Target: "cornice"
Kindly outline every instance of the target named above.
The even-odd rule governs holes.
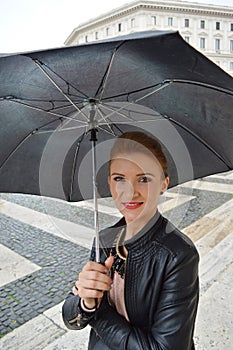
[[[96,28],[96,26],[100,26],[109,24],[121,18],[141,10],[156,10],[161,12],[163,11],[167,12],[190,13],[198,15],[209,16],[228,17],[233,16],[233,7],[222,6],[216,5],[211,5],[187,2],[183,1],[176,1],[172,0],[168,1],[164,0],[159,0],[155,1],[147,0],[142,1],[136,0],[138,1],[133,1],[104,14],[90,20],[81,24],[73,30],[69,37],[66,39],[65,44],[69,43],[77,33],[81,34]]]

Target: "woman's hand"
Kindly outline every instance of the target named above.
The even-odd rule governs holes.
[[[75,284],[72,291],[75,295],[79,295],[82,299],[86,308],[91,309],[95,308],[96,304],[96,299],[101,300],[105,291],[109,291],[112,283],[112,279],[108,276],[109,270],[110,270],[114,260],[115,259],[111,256],[106,259],[105,265],[96,262],[90,261],[84,266],[82,270],[79,274],[79,277]]]

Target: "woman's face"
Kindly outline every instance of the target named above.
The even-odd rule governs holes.
[[[158,161],[152,156],[137,152],[129,154],[121,154],[112,160],[110,165],[109,184],[111,193],[116,206],[125,218],[127,225],[135,220],[142,225],[144,225],[153,217],[157,210],[157,206],[159,201],[160,193],[166,190],[169,182],[168,178],[164,179],[162,169]]]

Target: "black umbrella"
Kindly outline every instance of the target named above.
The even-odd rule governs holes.
[[[95,225],[98,232],[97,197],[110,196],[106,180],[108,151],[115,136],[129,130],[145,130],[158,138],[163,145],[169,161],[170,186],[215,173],[227,171],[233,169],[233,79],[218,67],[184,41],[178,32],[155,32],[138,33],[105,41],[71,47],[12,55],[0,58],[0,119],[1,125],[0,150],[0,191],[28,193],[60,198],[70,201],[77,201],[94,197],[95,203]]]

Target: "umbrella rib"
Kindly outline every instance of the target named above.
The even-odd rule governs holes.
[[[71,103],[76,110],[82,114],[84,118],[88,121],[88,117],[82,111],[70,98],[60,87],[52,78],[48,73],[43,67],[43,63],[42,63],[38,60],[37,59],[33,59],[33,60],[35,63],[43,73],[51,82],[64,97]]]
[[[55,107],[55,102],[58,103],[63,103],[68,101],[66,100],[54,100],[56,101],[50,100],[34,99],[22,98],[18,98],[14,96],[10,95],[11,96],[4,96],[0,97],[0,101],[7,100],[14,100],[14,98],[20,101],[32,102],[39,103],[43,102],[44,103],[48,103],[52,105],[52,108],[45,110],[46,111],[56,111],[62,109],[70,108],[73,106],[70,104],[62,105]],[[77,103],[81,103],[82,102],[81,100]]]
[[[111,127],[109,132],[109,130],[107,130],[99,125],[98,124],[98,128],[106,133],[107,133],[111,135],[116,136],[116,134],[112,128]],[[115,125],[113,122],[112,125]],[[102,124],[105,125],[107,124]]]
[[[62,118],[69,120],[70,120],[86,125],[86,122],[69,117],[64,115],[52,112],[48,110],[45,110],[39,107],[29,105],[19,100],[16,100],[12,98],[10,99],[8,98],[7,100],[14,103],[19,104],[34,110],[42,112],[53,115],[57,117]]]
[[[37,128],[33,130],[20,141],[17,145],[3,161],[0,166],[0,170],[6,163],[14,154],[25,141],[33,135],[35,134],[39,134],[40,133],[39,131],[40,129],[45,127],[53,123],[59,119],[51,121],[50,121]],[[51,134],[51,131],[50,132]]]
[[[142,100],[150,96],[159,91],[163,89],[173,83],[171,82],[173,81],[167,80],[169,81],[165,81],[159,84],[160,86],[151,92],[147,94],[142,97],[137,99],[136,101],[135,99],[135,103],[137,103]]]
[[[19,99],[21,100],[31,102],[35,102],[42,103],[40,102],[49,103],[52,105],[52,108],[46,110],[49,111],[56,111],[73,107],[74,106],[69,103],[70,104],[64,104],[59,106],[55,106],[55,103],[64,103],[68,101],[66,100],[40,100],[32,99],[28,99],[22,98],[24,99]],[[81,99],[80,101],[76,101],[76,103],[82,103]]]
[[[45,63],[31,57],[30,57],[34,62],[37,61],[41,64],[43,65],[50,71],[60,79],[67,84],[68,88],[68,92],[70,87],[71,87],[79,93],[81,94],[81,96],[77,95],[78,96],[74,95],[74,96],[79,97],[83,99],[83,96],[88,99],[90,97],[88,96],[84,93],[78,89],[72,84],[66,81],[63,77],[53,70],[47,65]]]
[[[69,201],[71,201],[72,196],[74,187],[75,173],[76,166],[77,162],[78,155],[80,148],[81,142],[82,142],[85,135],[86,134],[83,134],[81,139],[78,143],[76,148],[74,157],[72,166],[71,177],[71,181],[69,195]]]
[[[107,97],[106,97],[101,101],[106,101],[121,97],[127,96],[128,97],[133,94],[141,92],[145,90],[151,89],[158,86],[158,87],[153,93],[157,91],[158,91],[164,87],[164,83],[165,84],[167,85],[165,87],[171,84],[172,82],[172,80],[163,80],[165,81],[148,86],[138,89],[134,90],[130,92],[121,93],[119,94]],[[133,102],[135,102],[134,100]]]
[[[195,85],[207,88],[218,91],[223,92],[227,94],[233,95],[233,91],[228,90],[220,87],[209,84],[196,81],[187,80],[179,79],[173,79],[171,80],[166,80],[160,83],[161,85],[160,87],[140,98],[134,101],[136,102],[136,103],[144,99],[166,87],[172,84],[178,83],[185,84]]]
[[[151,119],[139,120],[135,120],[134,123],[137,124],[143,123],[154,122],[160,120],[164,120],[164,118],[158,118],[156,119]],[[129,122],[127,121],[120,121],[117,123],[122,124],[126,124],[126,126]],[[98,124],[101,125],[105,125],[104,123],[100,123],[102,124]],[[112,124],[114,124],[113,122]]]
[[[101,101],[104,91],[109,75],[113,64],[113,61],[115,57],[118,47],[117,48],[116,47],[112,53],[111,57],[106,70],[104,75],[99,86],[95,95],[95,99],[99,94],[99,98],[97,98]]]
[[[217,91],[227,93],[225,94],[233,95],[233,91],[223,88],[219,86],[216,86],[214,85],[201,82],[188,80],[178,79],[171,79],[173,80],[168,80],[172,83],[185,83],[187,84],[200,86],[212,89]]]
[[[84,128],[84,126],[68,127],[67,128],[60,126],[62,127],[58,127],[55,131],[56,133],[59,132],[63,132],[75,130],[82,128]],[[44,131],[39,131],[36,133],[41,134],[51,133],[51,131],[47,130],[42,130]]]
[[[70,104],[66,104],[68,105],[63,105],[55,107],[54,105],[54,108],[51,110],[56,111],[62,109],[64,109],[74,107]],[[60,102],[58,101],[56,100],[56,102]],[[80,102],[82,102],[81,100]]]
[[[103,106],[107,109],[111,111],[111,113],[105,117],[109,118],[116,113],[123,117],[124,118],[135,122],[136,120],[131,117],[127,116],[123,113],[121,111],[125,109],[125,106],[123,106],[118,109],[114,110],[113,106],[112,108],[108,105],[107,104],[103,104]],[[129,103],[132,105],[135,103]]]
[[[232,168],[228,161],[223,158],[215,149],[205,142],[202,138],[192,131],[187,127],[181,123],[177,121],[172,118],[165,115],[163,115],[164,118],[177,125],[186,131],[190,134],[196,139],[200,142],[213,153],[230,169],[228,170],[232,170]]]
[[[107,115],[107,118],[111,117],[114,113],[116,113],[120,115],[126,119],[129,119],[131,121],[137,122],[139,121],[122,113],[119,113],[119,111],[123,110],[129,105],[133,106],[135,105],[135,102],[128,102],[128,105],[120,107],[119,109],[117,106],[115,110],[114,107],[115,106],[110,106],[106,104],[102,104],[105,108],[111,110],[112,112],[111,114]],[[155,116],[155,114],[149,113],[145,113],[145,111],[143,111],[143,115],[154,116]],[[136,111],[132,110],[131,111],[132,113],[136,113]],[[148,119],[145,121],[152,121],[155,119],[150,120]],[[130,110],[128,109],[126,110],[130,112]],[[161,115],[158,113],[157,111],[158,115]],[[140,113],[141,115],[141,112]]]
[[[110,123],[111,123],[111,119],[109,124],[108,120],[108,116],[107,115],[107,119],[101,110],[102,109],[98,108],[98,111],[101,116],[101,117],[105,122],[107,125],[109,129],[112,133],[114,135],[115,135]],[[101,122],[101,118],[100,121],[98,122]]]
[[[142,97],[134,101],[135,102],[141,101],[143,99],[151,95],[172,84],[176,83],[180,83],[194,85],[200,86],[212,89],[213,90],[219,91],[230,95],[233,95],[233,91],[217,86],[214,85],[201,82],[188,80],[178,79],[167,79],[159,83],[139,89],[134,90],[130,92],[127,92],[107,97],[106,97],[101,101],[106,101],[121,97],[127,96],[129,99],[129,96],[146,90],[154,88],[158,86],[158,88],[149,93]]]

